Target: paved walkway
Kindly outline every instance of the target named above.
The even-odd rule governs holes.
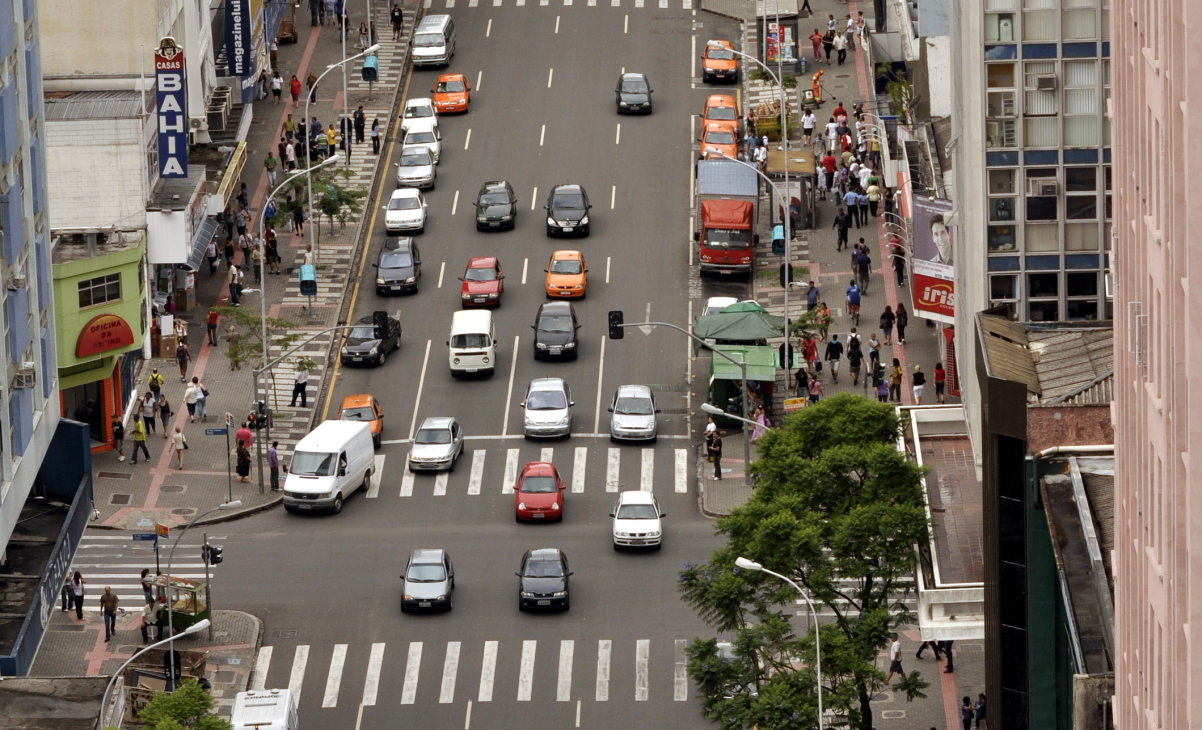
[[[157,367],[167,380],[164,391],[177,409],[169,427],[181,427],[189,441],[184,470],[178,469],[161,427],[147,438],[151,461],[132,464],[129,439],[124,462],[112,451],[95,454],[95,507],[100,513],[97,527],[144,531],[158,521],[179,525],[231,498],[243,501],[241,511],[217,514],[207,520],[227,518],[277,505],[278,493],[260,493],[257,470],[252,470],[250,485],[229,479],[227,466],[234,441],[223,436],[206,436],[204,429],[224,427],[224,413],[231,413],[238,426],[255,407],[250,369],[234,371],[225,355],[225,327],[216,347],[207,343],[204,321],[210,304],[229,305],[224,266],[211,275],[206,264],[197,277],[197,309],[178,315],[189,324],[189,346],[195,357],[187,377],[198,376],[209,390],[207,421],[190,422],[183,401],[184,384],[172,379],[179,372],[173,360],[148,360],[138,378],[143,391],[150,367]],[[266,294],[269,317],[280,317],[297,325],[288,331],[305,337],[337,324],[347,291],[357,274],[357,248],[362,236],[362,217],[376,209],[371,193],[381,155],[372,154],[369,141],[354,146],[349,164],[340,164],[353,174],[340,184],[368,191],[360,215],[350,215],[345,225],[321,221],[317,239],[318,293],[311,305],[300,293],[296,273],[309,240],[309,226],[302,237],[286,230],[277,231],[284,273],[257,283],[247,266],[241,305],[257,313]],[[369,100],[367,83],[360,80],[357,63],[348,64],[348,105],[352,111],[362,103],[369,124],[378,117],[384,136],[380,153],[387,152],[394,96],[401,92],[409,37],[420,9],[418,0],[404,3],[405,33],[401,41],[392,41],[387,4],[377,3],[376,26],[382,32],[378,81]],[[307,407],[290,407],[294,370],[290,363],[281,363],[268,383],[269,405],[274,414],[271,439],[278,440],[284,457],[317,419],[333,335],[328,334],[316,339],[301,351],[318,365],[309,375]],[[305,111],[305,96],[294,107],[285,92],[282,104],[274,105],[270,97],[254,103],[254,121],[247,141],[248,158],[243,178],[250,189],[254,231],[269,191],[267,175],[262,163],[269,149],[274,151],[287,113],[299,122]],[[341,44],[335,26],[310,27],[301,22],[299,43],[279,48],[279,69],[286,80],[294,74],[301,79],[341,59]],[[344,110],[341,74],[335,70],[323,79],[309,111],[327,126]],[[278,348],[271,348],[272,357],[282,354]],[[359,50],[348,47],[348,56]]]

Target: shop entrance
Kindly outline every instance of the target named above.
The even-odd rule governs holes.
[[[62,390],[62,417],[88,424],[90,435],[93,442],[104,442],[105,407],[104,388],[108,381],[103,380]]]

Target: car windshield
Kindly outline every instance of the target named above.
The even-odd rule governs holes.
[[[463,349],[472,348],[485,348],[489,346],[490,342],[489,335],[480,333],[482,334],[465,334],[453,335],[451,339],[451,347]]]
[[[452,437],[450,429],[440,428],[423,428],[418,430],[413,443],[420,444],[439,444],[443,445],[452,443]]]
[[[633,78],[623,78],[621,85],[621,92],[631,94],[645,94],[649,92],[649,87],[646,81],[642,78],[637,77]]]
[[[619,397],[615,409],[615,413],[623,415],[652,415],[654,410],[652,403],[649,399],[640,397]]]
[[[348,338],[365,340],[376,339],[375,334],[374,327],[369,325],[355,326],[348,334]]]
[[[412,257],[410,253],[406,252],[395,252],[383,254],[380,259],[380,268],[400,268],[412,266]]]
[[[528,394],[525,406],[527,410],[561,410],[567,408],[567,400],[565,394],[561,391],[534,391]]]
[[[707,59],[722,60],[734,60],[735,57],[733,51],[723,48],[708,48],[706,55]]]
[[[414,564],[409,567],[406,576],[406,580],[410,582],[419,582],[423,583],[436,582],[440,582],[446,580],[446,572],[444,567],[440,564]]]
[[[620,507],[616,515],[616,519],[655,519],[659,517],[654,505],[640,504],[628,504]]]
[[[708,110],[706,118],[710,120],[715,120],[732,121],[736,120],[735,108],[726,106],[713,106]]]
[[[505,205],[510,202],[508,194],[504,193],[487,193],[481,196],[480,201],[480,205]]]
[[[402,155],[400,162],[401,167],[427,166],[432,164],[431,156],[428,150],[423,149],[418,152],[408,152]]]
[[[434,111],[430,106],[424,105],[407,106],[404,114],[405,118],[425,118],[434,116]]]
[[[405,196],[390,199],[389,206],[389,210],[416,210],[421,208],[420,201],[415,197]]]
[[[735,141],[733,133],[728,130],[722,129],[717,130],[712,130],[707,132],[705,138],[705,142],[712,144],[734,144]]]
[[[440,33],[423,33],[415,36],[414,41],[414,45],[418,47],[436,47],[444,45],[444,36]]]
[[[427,144],[434,143],[436,140],[435,136],[433,132],[415,132],[408,135],[405,140],[405,144],[415,143],[418,144]]]
[[[568,315],[544,315],[539,319],[538,328],[539,331],[555,333],[569,333],[573,331],[572,318]]]
[[[524,493],[554,493],[558,490],[554,477],[548,476],[528,476],[523,479],[520,491]]]
[[[462,80],[449,80],[447,81],[442,81],[437,84],[437,92],[444,93],[453,93],[465,91],[465,86]]]
[[[294,453],[292,460],[289,466],[289,472],[294,475],[305,476],[329,476],[335,474],[336,454],[332,453],[322,453],[298,451]]]
[[[496,280],[496,271],[492,268],[469,268],[466,272],[464,277],[466,281],[474,281],[478,282],[487,281],[492,281]]]
[[[551,263],[550,273],[555,274],[562,274],[577,275],[583,272],[580,260],[556,260]]]
[[[562,193],[554,196],[551,207],[555,210],[577,210],[584,209],[585,205],[583,196],[576,193]]]
[[[375,419],[373,410],[369,407],[356,407],[354,408],[347,408],[343,409],[340,415],[340,420],[359,421],[364,421],[369,422]]]
[[[712,229],[706,229],[705,238],[705,247],[720,249],[745,249],[750,247],[750,236],[748,230]]]
[[[563,577],[563,568],[560,562],[556,560],[529,560],[526,564],[524,575],[527,577]]]

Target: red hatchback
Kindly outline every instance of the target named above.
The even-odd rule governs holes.
[[[495,257],[474,257],[469,260],[464,274],[461,278],[461,303],[463,307],[484,306],[499,306],[501,302],[504,275],[499,260]]]
[[[536,461],[527,463],[520,474],[514,487],[515,497],[515,521],[554,520],[562,520],[565,486],[553,463]]]

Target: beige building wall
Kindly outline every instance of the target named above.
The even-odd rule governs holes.
[[[63,75],[106,76],[138,76],[141,72],[154,79],[153,55],[161,37],[172,33],[174,20],[178,17],[181,0],[101,0],[93,2],[80,2],[76,0],[39,0],[40,30],[43,40],[43,73],[50,77]]]
[[[1202,136],[1202,45],[1196,35],[1202,24],[1202,3],[1197,0],[1112,0],[1113,158],[1116,379],[1115,383],[1116,533],[1114,558],[1116,667],[1114,725],[1125,730],[1202,727],[1202,238],[1202,217],[1199,140]]]

